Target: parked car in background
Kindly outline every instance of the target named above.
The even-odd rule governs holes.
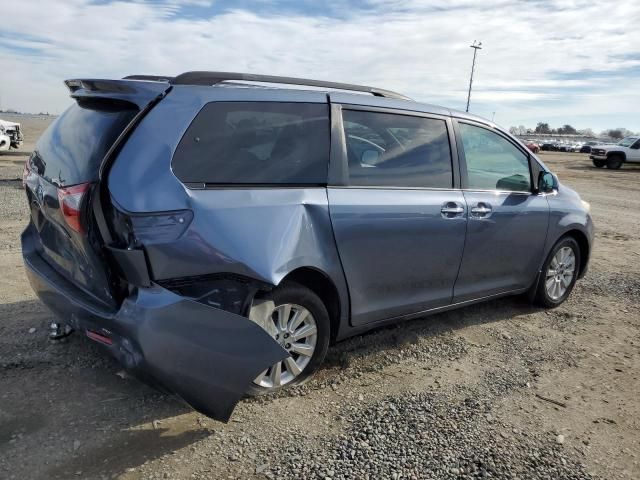
[[[640,136],[631,136],[623,139],[616,144],[610,145],[600,145],[592,147],[590,158],[591,158],[593,163],[597,168],[601,168],[605,166],[609,169],[619,169],[625,162],[636,163],[640,163]]]
[[[7,135],[1,131],[0,132],[0,152],[7,151],[11,148],[11,138]]]
[[[10,148],[19,149],[23,142],[23,136],[20,123],[7,121],[0,119],[0,151],[8,151]]]
[[[31,219],[21,238],[26,273],[36,294],[59,318],[54,335],[66,324],[103,347],[129,370],[164,386],[206,415],[226,421],[242,395],[264,393],[304,382],[321,364],[331,343],[377,327],[508,295],[525,294],[545,309],[562,305],[587,269],[594,232],[588,205],[518,140],[490,121],[465,113],[415,102],[400,94],[363,86],[280,77],[216,72],[190,72],[174,77],[133,76],[120,80],[67,80],[74,103],[45,131],[24,168],[24,183]],[[290,85],[316,87],[314,91],[286,87]],[[267,89],[250,82],[278,85]]]
[[[591,153],[592,149],[592,147],[599,144],[598,142],[592,141],[588,141],[590,142],[586,142],[580,149],[579,152],[582,153]]]
[[[547,142],[549,143],[543,143],[540,148],[543,151],[556,151],[557,149],[557,145],[551,142]]]
[[[579,152],[583,145],[582,143],[575,143],[571,145],[571,152]]]
[[[532,141],[527,141],[525,144],[528,149],[534,153],[538,153],[540,150],[540,146],[536,143]]]

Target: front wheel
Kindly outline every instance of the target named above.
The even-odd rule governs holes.
[[[594,158],[593,163],[593,165],[598,168],[602,168],[606,165],[606,161],[604,160],[595,160]]]
[[[621,156],[617,155],[611,155],[607,160],[607,161],[606,165],[608,169],[620,169],[623,163],[623,159]]]
[[[535,303],[546,308],[554,308],[560,305],[567,299],[573,288],[577,279],[580,262],[580,251],[578,243],[571,237],[565,237],[556,243],[546,260],[543,267],[538,284],[535,299]]]
[[[330,322],[327,310],[321,299],[313,291],[290,281],[255,300],[250,312],[249,318],[260,325],[266,332],[288,352],[290,356],[266,369],[255,378],[248,394],[258,395],[277,391],[284,387],[304,383],[320,365],[326,356],[330,337]]]

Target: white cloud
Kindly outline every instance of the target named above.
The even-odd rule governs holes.
[[[4,4],[2,16],[13,20],[3,25],[4,34],[0,36],[0,92],[3,106],[29,111],[60,111],[69,101],[61,80],[73,77],[119,77],[132,73],[175,74],[188,70],[203,69],[291,75],[373,85],[400,91],[417,99],[456,108],[464,108],[472,51],[468,47],[475,38],[483,41],[484,48],[479,52],[471,109],[489,116],[496,110],[496,119],[508,125],[522,123],[520,119],[559,115],[565,112],[597,119],[598,114],[632,113],[640,102],[640,93],[629,87],[639,78],[640,31],[636,25],[640,14],[640,3],[632,0],[609,5],[604,15],[601,2],[582,0],[523,2],[503,0],[452,0],[393,2],[386,0],[371,0],[369,8],[355,10],[340,2],[332,2],[334,17],[285,12],[232,10],[217,15],[181,16],[185,3],[196,4],[200,15],[209,0],[167,0],[163,2],[116,2],[100,5],[87,0],[22,2]],[[588,77],[579,73],[592,70],[615,74],[615,80],[603,74]],[[627,127],[640,130],[640,120]],[[625,75],[625,71],[635,68],[635,76]]]

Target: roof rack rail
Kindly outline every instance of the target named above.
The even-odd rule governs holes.
[[[210,86],[227,81],[245,81],[269,83],[297,85],[304,86],[321,87],[333,89],[370,93],[375,96],[407,100],[411,99],[406,96],[392,91],[366,86],[317,80],[278,76],[241,73],[225,72],[191,71],[179,75],[175,77],[159,77],[140,75],[129,76],[124,78],[131,79],[150,80],[154,79],[168,81],[172,84],[177,85],[203,85]]]
[[[171,82],[175,77],[168,76],[146,75],[129,75],[122,78],[128,80],[135,80],[154,81],[158,81]]]

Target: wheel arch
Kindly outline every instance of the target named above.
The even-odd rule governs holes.
[[[611,158],[609,157],[617,156],[622,157],[623,161],[626,161],[626,153],[623,151],[609,151],[611,152],[607,152],[607,159]]]
[[[341,300],[338,289],[331,277],[324,272],[314,267],[300,267],[288,273],[281,281],[279,285],[289,281],[297,283],[313,291],[322,301],[327,309],[329,315],[331,328],[330,337],[331,342],[335,341],[337,335],[340,328],[341,310]]]
[[[579,267],[578,278],[582,278],[586,272],[586,268],[588,264],[590,253],[590,245],[587,237],[583,231],[576,229],[572,229],[563,234],[558,240],[559,241],[563,238],[569,237],[573,238],[577,242],[580,249],[580,263]]]

